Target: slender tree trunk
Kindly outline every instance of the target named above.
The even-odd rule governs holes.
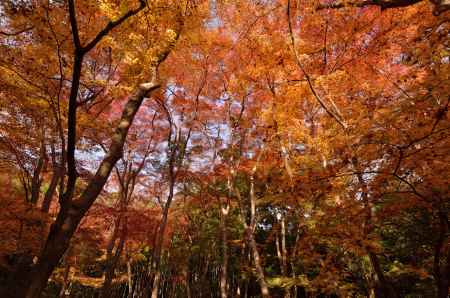
[[[151,271],[154,276],[151,297],[153,298],[157,298],[158,291],[161,274],[160,269],[161,258],[163,241],[164,241],[164,235],[167,224],[168,218],[168,212],[173,198],[174,190],[175,183],[173,173],[172,174],[171,182],[170,186],[168,198],[164,205],[163,216],[156,235],[155,242],[155,246],[152,258],[152,264]],[[171,171],[173,171],[173,165],[172,167]]]
[[[159,269],[158,270],[155,275],[152,289],[151,298],[157,298],[158,296],[159,286],[161,277],[161,273]]]
[[[263,268],[261,264],[261,259],[257,248],[257,244],[256,242],[252,231],[248,230],[248,240],[249,244],[252,254],[255,267],[256,271],[256,275],[261,289],[261,293],[263,298],[270,298],[268,286],[265,280],[265,276]]]
[[[48,213],[51,205],[52,199],[57,187],[60,177],[59,171],[58,169],[54,169],[51,180],[50,184],[45,194],[41,207],[42,212]]]
[[[256,164],[253,169],[252,173],[250,177],[250,224],[246,230],[249,244],[252,254],[257,276],[258,282],[261,289],[261,293],[263,298],[270,298],[268,286],[265,280],[265,276],[263,267],[262,267],[260,255],[257,248],[257,244],[254,235],[254,231],[256,227],[256,198],[254,186],[254,175],[258,166]],[[261,154],[260,152],[258,159],[257,164],[261,155]]]
[[[229,210],[229,206],[227,203],[225,208],[225,206],[220,206],[220,225],[222,245],[222,259],[220,277],[220,290],[221,298],[228,298],[227,289],[228,263],[228,247],[227,224],[227,218]]]
[[[63,280],[63,284],[61,289],[59,295],[60,298],[66,297],[66,293],[65,293],[67,289],[69,283],[70,265],[67,261],[67,257],[66,259],[66,263]]]
[[[282,275],[288,277],[287,258],[286,237],[285,217],[282,214],[280,221],[280,226],[281,236],[280,234],[281,240],[281,271]],[[289,298],[290,296],[290,289],[286,287],[284,298]]]
[[[296,277],[296,268],[294,262],[294,260],[296,260],[297,251],[297,247],[300,237],[300,229],[299,225],[297,225],[296,232],[296,236],[294,244],[292,250],[290,258],[291,271],[292,277],[294,280]],[[296,298],[297,298],[298,294],[298,287],[295,285],[294,284],[293,291],[293,297]]]
[[[46,213],[50,212],[49,211],[52,199],[58,185],[59,180],[60,180],[63,175],[63,163],[60,164],[62,165],[58,165],[56,159],[56,153],[54,143],[50,143],[51,151],[51,156],[53,171],[51,181],[49,186],[46,192],[41,206],[41,210]]]
[[[183,161],[186,147],[190,137],[190,129],[183,144],[181,144],[181,130],[177,131],[173,140],[172,137],[172,131],[173,123],[169,112],[166,110],[168,119],[170,126],[168,140],[168,147],[172,148],[170,153],[168,165],[169,187],[169,192],[166,201],[164,205],[162,218],[156,234],[154,248],[151,265],[150,276],[153,275],[152,298],[157,298],[161,274],[160,269],[162,250],[164,235],[167,224],[169,210],[173,199],[177,173]],[[182,149],[179,147],[183,145]]]
[[[381,297],[392,298],[396,298],[397,296],[395,290],[385,276],[378,259],[378,256],[374,253],[373,252],[369,252],[369,256],[372,267],[375,273],[378,280],[379,288],[381,292]]]
[[[172,194],[168,196],[171,198],[166,202],[164,210],[163,215],[156,237],[155,246],[152,258],[152,266],[151,272],[154,276],[153,281],[151,298],[157,298],[159,288],[159,284],[161,276],[160,267],[161,261],[162,247],[164,239],[164,234],[167,224],[168,216],[168,212],[172,198],[173,194],[173,189]]]
[[[285,222],[283,216],[280,221],[280,233],[276,235],[276,244],[277,256],[279,260],[279,263],[282,277],[283,276],[287,276],[287,253],[286,249],[285,232]],[[281,246],[280,244],[281,241]]]
[[[42,180],[41,175],[42,169],[43,169],[46,162],[47,157],[46,154],[45,139],[44,132],[43,133],[44,128],[42,128],[41,139],[42,137],[41,142],[39,155],[37,163],[33,173],[31,187],[31,199],[30,199],[32,204],[36,204],[37,203],[39,199],[40,191]]]
[[[128,293],[127,297],[130,298],[134,297],[133,296],[133,277],[132,270],[131,257],[130,259],[127,255],[127,279]]]
[[[282,216],[281,221],[281,242],[282,262],[282,271],[283,275],[287,276],[288,272],[287,271],[287,256],[286,241],[286,237],[285,220],[284,216]]]
[[[237,277],[237,297],[241,297],[244,293],[245,295],[245,287],[246,279],[242,278],[242,273],[240,272],[237,273],[239,274]],[[241,251],[239,262],[242,265],[240,266],[248,267],[248,260],[249,258],[247,256],[247,246],[245,241],[242,246],[240,251]]]
[[[254,177],[263,151],[262,149],[258,155],[257,161],[255,165],[252,170],[250,177],[250,192],[249,196],[250,202],[250,224],[247,224],[246,218],[244,213],[242,209],[242,201],[239,189],[234,189],[235,194],[238,198],[238,201],[241,206],[241,210],[240,219],[244,227],[247,241],[249,247],[252,255],[256,271],[256,275],[258,282],[260,286],[261,292],[263,298],[269,298],[270,296],[268,286],[265,280],[264,270],[262,266],[261,261],[260,255],[257,248],[257,244],[254,235],[254,231],[256,227],[256,199],[254,183]],[[229,181],[229,188],[233,189],[230,176]]]
[[[279,235],[277,233],[275,237],[275,243],[277,256],[279,263],[282,276],[283,274],[284,276],[284,271],[282,265],[282,259],[280,245]]]
[[[258,251],[256,240],[255,241],[252,225],[248,225],[242,217],[241,220],[243,222],[245,230],[248,245],[250,249],[251,254],[256,271],[256,275],[261,290],[262,298],[269,298],[270,296],[268,286],[265,280],[265,276],[263,267],[262,267],[260,255]],[[253,204],[252,210],[254,210],[255,205]]]

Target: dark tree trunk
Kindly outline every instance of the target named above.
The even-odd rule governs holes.
[[[378,281],[379,297],[382,298],[396,298],[398,297],[395,291],[395,290],[389,280],[386,278],[384,273],[379,262],[378,257],[375,253],[371,252],[369,252],[369,256],[372,267],[376,275]]]
[[[48,213],[51,205],[52,200],[60,179],[60,174],[59,169],[55,168],[53,173],[52,176],[50,184],[45,194],[42,204],[41,208],[42,212]]]
[[[433,268],[434,274],[437,290],[437,298],[448,298],[449,294],[450,280],[450,248],[446,248],[448,240],[448,235],[449,227],[448,216],[445,210],[439,210],[439,233],[438,238],[435,245],[434,260]],[[447,251],[446,260],[442,262],[442,252],[444,252]],[[442,266],[441,263],[444,263]],[[442,209],[440,205],[440,209]]]

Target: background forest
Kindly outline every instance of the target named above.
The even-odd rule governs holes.
[[[284,297],[427,297],[448,298],[450,283],[450,114],[450,6],[448,1],[387,0],[1,0],[0,5],[0,297],[125,297],[130,298],[155,297]]]

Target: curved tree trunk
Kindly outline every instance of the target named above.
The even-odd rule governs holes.
[[[154,277],[153,280],[152,292],[151,297],[153,298],[157,298],[158,295],[160,279],[161,275],[160,268],[162,251],[162,247],[164,239],[164,235],[167,224],[168,218],[168,212],[173,198],[175,182],[173,179],[171,182],[168,198],[164,206],[163,215],[162,219],[157,232],[155,240],[155,246],[152,258],[152,264],[151,271]]]
[[[63,176],[63,164],[58,165],[56,159],[56,154],[55,147],[53,143],[50,144],[51,150],[51,156],[53,171],[51,181],[47,190],[44,196],[44,198],[41,207],[42,212],[48,213],[49,211],[52,199],[57,187],[61,177]]]
[[[228,246],[227,223],[227,218],[229,210],[229,205],[225,206],[227,207],[221,206],[220,209],[220,225],[221,237],[222,259],[220,277],[220,292],[221,298],[228,298],[227,287],[228,265]]]
[[[164,239],[164,235],[168,220],[168,214],[172,201],[174,195],[174,191],[176,176],[174,171],[175,163],[176,153],[174,150],[171,154],[169,162],[169,180],[170,178],[169,187],[169,193],[166,201],[164,205],[162,218],[155,237],[155,243],[153,252],[152,257],[151,265],[151,269],[150,273],[153,275],[153,279],[151,295],[152,298],[157,298],[159,289],[159,285],[161,276],[160,268],[162,251],[162,247]]]
[[[259,284],[261,289],[261,293],[263,298],[269,298],[270,296],[268,286],[265,280],[265,276],[263,267],[262,267],[260,255],[257,248],[257,244],[254,236],[254,232],[256,228],[256,204],[255,183],[254,178],[263,150],[259,154],[255,165],[252,170],[250,177],[250,224],[247,228],[247,235],[249,243],[249,246],[252,252],[253,259],[256,271]]]
[[[265,276],[263,268],[261,264],[261,259],[257,248],[257,244],[256,242],[252,231],[248,230],[248,240],[249,244],[252,254],[257,276],[258,282],[260,286],[262,298],[269,298],[270,296],[268,286],[265,280]]]

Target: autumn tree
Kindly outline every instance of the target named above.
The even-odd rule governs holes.
[[[23,3],[7,2],[3,6],[9,21],[7,29],[13,30],[18,26],[26,26],[31,28],[11,37],[19,39],[18,43],[5,44],[3,51],[8,57],[27,49],[27,40],[37,39],[35,50],[43,46],[57,49],[57,64],[46,68],[56,73],[47,76],[49,81],[56,75],[62,86],[60,92],[66,86],[68,102],[66,114],[67,120],[67,130],[64,134],[67,138],[67,145],[64,151],[67,177],[60,201],[60,209],[38,260],[28,277],[24,279],[24,295],[28,297],[38,297],[45,286],[49,276],[67,248],[73,234],[84,215],[98,196],[115,164],[122,154],[123,146],[130,126],[143,100],[159,87],[157,68],[167,57],[179,36],[187,15],[192,13],[192,3],[179,3],[166,10],[163,3],[156,2],[149,5],[145,1],[117,7],[112,3],[97,6],[86,3],[68,1],[68,3]],[[82,78],[86,80],[92,74],[93,78],[108,83],[111,69],[96,69],[96,59],[106,52],[107,59],[126,57],[126,61],[119,71],[123,73],[134,74],[134,78],[128,81],[130,95],[104,157],[97,171],[80,194],[76,194],[77,169],[75,152],[80,135],[77,136],[78,120],[77,110],[93,101],[104,90],[94,91],[88,85],[84,89]],[[123,45],[139,38],[151,44],[146,47],[124,52]],[[29,77],[34,75],[27,69],[21,69],[20,64],[25,65],[19,58],[16,64],[13,57],[8,63],[17,74],[27,73]],[[58,29],[47,19],[38,17],[46,13],[61,19]],[[128,35],[129,40],[123,39],[116,43],[125,30],[134,30],[137,34],[142,29],[143,35]],[[152,21],[135,18],[137,14],[152,16]],[[71,73],[71,79],[63,78],[62,69]],[[62,39],[68,32],[72,40]],[[152,36],[144,32],[153,28]],[[95,14],[95,24],[89,23]],[[31,54],[23,59],[34,59]],[[92,28],[99,28],[96,33]],[[59,48],[63,42],[64,49]],[[136,65],[137,60],[142,64]],[[71,84],[65,84],[66,80]]]
[[[448,5],[445,1],[238,1],[102,1],[94,4],[89,1],[11,1],[1,4],[0,71],[0,187],[12,190],[10,198],[2,192],[0,204],[9,208],[1,213],[0,237],[6,239],[0,259],[11,288],[4,296],[38,297],[53,273],[47,292],[62,296],[76,284],[73,295],[151,297],[405,297],[411,295],[443,298],[448,296],[450,277],[448,166],[449,128],[449,98]],[[36,241],[35,233],[45,235],[46,241]]]

